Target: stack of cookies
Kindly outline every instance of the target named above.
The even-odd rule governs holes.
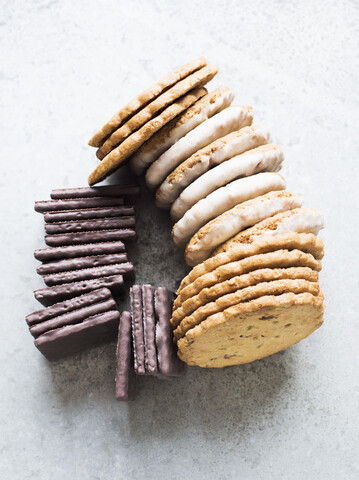
[[[153,375],[161,378],[168,379],[184,375],[184,365],[177,356],[177,350],[172,340],[172,333],[170,322],[174,294],[165,287],[154,288],[152,285],[133,285],[130,290],[131,312],[122,312],[118,333],[117,356],[116,389],[116,399],[124,401],[133,400],[135,393],[135,375]]]
[[[97,183],[128,160],[135,173],[145,175],[147,186],[154,191],[157,207],[168,209],[175,224],[172,231],[173,242],[184,250],[185,262],[194,268],[179,289],[171,322],[181,358],[189,364],[207,367],[218,367],[248,362],[286,348],[308,335],[322,323],[323,297],[318,286],[318,273],[324,248],[317,235],[323,224],[322,214],[314,208],[303,208],[300,196],[286,190],[286,182],[279,173],[284,157],[282,149],[273,143],[268,128],[253,124],[253,109],[248,105],[232,106],[233,92],[226,86],[208,93],[203,87],[217,72],[216,68],[207,67],[205,59],[201,58],[186,65],[143,92],[120,111],[90,140],[89,144],[99,148],[97,155],[101,162],[89,178],[89,184]]]
[[[48,308],[33,313],[26,318],[31,333],[35,338],[35,344],[48,359],[56,359],[97,343],[116,337],[119,318],[119,314],[112,294],[122,292],[125,280],[133,281],[135,277],[134,264],[127,259],[124,242],[136,239],[134,206],[126,203],[127,198],[139,196],[139,187],[135,185],[112,185],[92,188],[76,188],[55,190],[51,191],[51,200],[35,202],[35,210],[44,214],[45,223],[45,242],[50,248],[35,250],[34,257],[43,263],[37,267],[37,273],[41,275],[47,287],[34,291],[35,298]]]

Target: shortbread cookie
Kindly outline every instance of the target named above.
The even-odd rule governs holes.
[[[238,289],[234,292],[218,297],[215,301],[209,302],[195,310],[192,314],[184,318],[174,332],[175,339],[177,340],[185,335],[186,332],[198,325],[208,317],[213,314],[218,313],[234,305],[258,298],[268,295],[281,295],[288,292],[298,294],[307,292],[317,297],[320,291],[319,283],[315,282],[309,282],[303,279],[284,279],[260,283],[254,286]]]
[[[176,168],[165,180],[156,194],[156,199],[158,204],[162,204],[164,208],[174,202],[180,193],[195,180],[212,167],[221,163],[229,159],[250,149],[266,143],[270,140],[270,133],[265,127],[255,126],[253,127],[245,127],[237,131],[218,139],[195,153]]]
[[[133,366],[133,353],[132,344],[131,321],[131,314],[126,311],[121,314],[119,327],[116,354],[116,359],[117,363],[116,367],[115,390],[115,394],[116,400],[123,401],[132,401],[135,397],[135,376]]]
[[[289,279],[293,280],[302,279],[312,282],[318,282],[319,276],[318,272],[307,267],[290,267],[288,268],[272,268],[255,270],[247,274],[235,276],[225,281],[203,289],[196,295],[185,300],[179,307],[174,310],[172,315],[171,324],[179,326],[181,321],[187,316],[191,315],[195,310],[209,302],[213,301],[219,297],[236,291],[240,289],[256,285],[259,283],[275,281],[276,280]]]
[[[292,232],[303,233],[311,233],[317,235],[320,230],[324,228],[324,222],[323,215],[317,210],[313,208],[297,208],[286,212],[283,212],[266,219],[250,228],[238,234],[230,239],[219,247],[213,252],[213,256],[231,249],[234,245],[244,243],[251,243],[257,240],[261,236],[266,236],[275,235]]]
[[[305,338],[322,325],[323,319],[323,300],[321,296],[316,297],[308,293],[295,294],[290,293],[277,296],[266,296],[247,302],[236,305],[209,317],[199,325],[188,331],[178,342],[179,356],[183,361],[191,365],[220,368],[225,366],[248,363],[275,353],[285,349]]]
[[[306,253],[295,249],[290,251],[283,249],[261,254],[258,254],[222,265],[213,270],[201,276],[181,290],[178,302],[176,306],[181,305],[185,300],[198,294],[203,289],[225,281],[235,276],[241,275],[255,270],[269,268],[307,267],[317,271],[321,271],[321,265],[320,261],[315,259],[310,253]]]
[[[186,187],[172,205],[171,210],[171,216],[174,221],[179,220],[185,213],[189,209],[199,201],[221,187],[238,178],[250,176],[260,172],[276,172],[280,170],[284,157],[282,149],[278,146],[273,144],[265,144],[236,156],[218,165],[201,175]]]
[[[202,88],[197,88],[177,100],[160,113],[155,117],[133,133],[117,147],[108,154],[89,176],[88,181],[89,185],[93,185],[103,180],[112,173],[132,155],[146,141],[155,133],[170,121],[185,110],[201,97],[202,93]]]
[[[178,99],[194,88],[201,88],[217,74],[219,68],[211,66],[206,66],[185,78],[166,91],[133,116],[124,124],[109,136],[98,150],[96,154],[99,159],[102,159],[123,141],[131,135],[135,131],[141,128],[147,122],[151,120],[161,111],[169,106]],[[208,92],[203,89],[200,93],[200,97]]]
[[[131,158],[130,163],[133,171],[138,175],[143,173],[161,154],[189,132],[202,123],[227,107],[232,103],[234,96],[231,90],[227,87],[221,87],[204,96],[193,105],[162,128],[147,141]]]
[[[194,267],[191,271],[182,281],[177,293],[178,294],[191,283],[201,276],[214,270],[220,266],[228,263],[237,261],[250,256],[261,254],[283,249],[290,250],[298,249],[305,253],[311,253],[316,259],[321,260],[324,254],[323,240],[312,234],[289,232],[274,236],[256,237],[252,244],[238,244],[226,252],[211,257],[201,264]],[[177,298],[174,305],[177,306]]]
[[[190,239],[201,227],[214,218],[229,210],[239,204],[272,191],[283,190],[287,187],[283,177],[276,173],[266,172],[239,179],[232,182],[227,185],[216,190],[203,199],[198,202],[189,210],[185,214],[174,226],[172,230],[172,238],[177,247],[184,247]]]
[[[192,237],[185,250],[185,260],[188,265],[195,266],[208,258],[215,248],[246,228],[251,226],[277,213],[293,209],[301,206],[302,200],[298,195],[285,191],[274,191],[250,200],[236,206],[205,225]]]
[[[132,100],[109,120],[89,141],[89,145],[95,147],[100,147],[103,143],[105,139],[117,129],[132,116],[165,91],[187,76],[207,65],[205,57],[200,57],[179,68],[170,74],[164,77],[159,81],[141,93]]]
[[[232,132],[252,123],[253,119],[252,109],[248,106],[230,106],[207,120],[189,132],[159,157],[149,168],[146,173],[146,182],[148,187],[152,189],[157,188],[170,172],[194,153],[216,140]]]

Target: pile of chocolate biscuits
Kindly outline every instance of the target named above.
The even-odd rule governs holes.
[[[181,358],[187,363],[204,367],[218,367],[248,362],[286,348],[307,336],[321,324],[323,319],[323,296],[319,288],[318,277],[323,250],[322,241],[316,236],[324,226],[322,214],[314,208],[303,208],[300,196],[286,190],[286,182],[279,173],[284,157],[282,149],[273,143],[268,128],[253,124],[252,108],[246,105],[231,105],[234,97],[229,87],[221,87],[209,93],[203,87],[219,70],[214,67],[208,67],[205,58],[200,58],[180,68],[140,94],[116,114],[94,135],[89,144],[98,148],[97,155],[101,161],[89,178],[89,184],[97,183],[128,161],[136,174],[144,174],[148,188],[156,190],[155,200],[158,207],[168,209],[175,224],[172,231],[173,242],[183,250],[186,263],[194,268],[179,288],[171,321]]]

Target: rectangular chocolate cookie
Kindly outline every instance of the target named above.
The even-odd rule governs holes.
[[[109,207],[95,208],[64,211],[52,212],[48,212],[44,214],[44,218],[45,222],[49,223],[56,222],[64,222],[80,220],[86,220],[99,218],[104,219],[102,218],[125,216],[131,216],[135,215],[135,208],[132,206],[111,206]]]
[[[132,331],[133,344],[134,356],[134,368],[136,373],[141,375],[145,374],[145,364],[144,343],[142,309],[142,291],[140,285],[133,285],[130,290],[131,311]]]
[[[45,306],[53,305],[53,303],[86,293],[99,288],[105,287],[109,288],[113,292],[117,292],[122,290],[123,284],[123,278],[122,274],[117,276],[110,276],[96,279],[64,284],[37,290],[34,293],[36,299]]]
[[[131,262],[121,263],[123,264],[108,265],[91,268],[62,272],[44,276],[44,281],[47,286],[51,286],[80,281],[116,275],[123,275],[127,279],[134,279],[134,267]]]
[[[136,232],[132,229],[116,229],[112,230],[93,231],[73,233],[69,233],[50,235],[45,235],[45,243],[50,246],[55,246],[53,247],[72,245],[93,243],[100,242],[111,241],[126,240],[128,241],[136,239]]]
[[[117,336],[120,315],[118,311],[112,310],[107,312],[91,317],[80,323],[51,330],[41,335],[34,341],[35,345],[48,360],[56,360],[71,355],[112,340]]]
[[[85,220],[81,220],[69,222],[63,222],[45,223],[45,232],[48,234],[52,234],[72,232],[78,232],[100,230],[116,229],[135,226],[135,216],[122,216],[120,217],[114,217],[97,219]]]
[[[125,251],[125,246],[123,242],[118,240],[119,241],[113,241],[94,243],[54,247],[54,248],[40,249],[34,250],[34,256],[37,260],[44,261],[50,261],[56,259],[64,259],[80,257],[119,253]]]
[[[66,210],[72,210],[85,209],[99,207],[106,207],[125,204],[123,198],[109,197],[93,197],[89,198],[80,198],[61,200],[55,200],[35,201],[35,211],[42,213],[47,212]]]
[[[88,197],[105,196],[109,197],[134,196],[139,196],[140,192],[140,186],[133,184],[129,184],[127,185],[109,185],[97,187],[72,188],[62,189],[56,189],[52,190],[51,195],[51,199],[62,199],[75,198]]]
[[[62,272],[83,269],[96,267],[104,265],[116,264],[129,262],[126,253],[118,253],[116,254],[100,255],[96,255],[84,257],[66,259],[60,260],[56,260],[52,262],[45,263],[37,267],[36,271],[40,275],[47,275]]]
[[[118,333],[118,337],[116,355],[117,364],[116,366],[115,393],[116,399],[120,401],[130,401],[135,399],[135,376],[133,364],[132,331],[131,333],[131,314],[125,311],[121,315]]]
[[[158,372],[157,363],[157,356],[155,334],[156,322],[154,306],[154,288],[150,285],[142,285],[143,318],[144,346],[146,373],[155,374]]]

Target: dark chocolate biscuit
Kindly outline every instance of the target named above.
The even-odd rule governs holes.
[[[135,230],[131,229],[116,229],[112,230],[93,231],[73,233],[68,233],[45,236],[45,243],[50,246],[56,246],[54,247],[80,244],[84,244],[108,241],[126,240],[130,241],[136,238]]]
[[[155,329],[156,321],[154,307],[154,288],[150,285],[142,285],[143,318],[144,346],[146,372],[150,374],[156,374],[158,370],[157,365],[157,356],[155,336]]]
[[[132,206],[115,206],[109,207],[87,209],[71,210],[67,211],[49,212],[44,214],[44,218],[45,222],[49,223],[56,222],[62,222],[93,219],[100,218],[116,217],[121,216],[130,216],[135,215],[135,208]]]
[[[46,308],[38,310],[26,316],[26,321],[29,326],[35,325],[35,324],[49,320],[57,316],[63,315],[74,310],[78,309],[100,302],[106,301],[112,298],[110,290],[107,288],[100,288],[90,292],[52,305]]]
[[[52,190],[51,195],[51,199],[59,199],[78,198],[87,197],[106,196],[110,197],[133,196],[139,196],[140,192],[140,188],[139,185],[129,184],[127,185],[112,185],[96,187],[73,188],[63,189],[56,189]]]
[[[131,311],[132,331],[133,344],[134,356],[134,368],[136,373],[141,375],[145,374],[145,365],[144,342],[143,328],[142,307],[142,294],[140,285],[133,285],[130,290]]]
[[[58,260],[56,261],[45,263],[37,267],[37,273],[40,275],[47,275],[62,272],[83,269],[96,267],[104,265],[109,265],[113,264],[126,263],[128,260],[126,253],[117,253],[119,254],[96,255],[71,259]]]
[[[117,400],[122,401],[130,401],[135,399],[135,377],[133,365],[133,358],[131,326],[131,314],[126,311],[121,314],[118,335],[116,355],[117,362],[115,384],[115,395]]]
[[[42,322],[36,324],[30,327],[29,331],[35,338],[48,331],[68,325],[80,323],[88,318],[110,310],[117,310],[117,305],[113,298],[77,309]]]
[[[100,242],[91,244],[62,246],[58,247],[34,250],[34,257],[41,261],[48,261],[56,259],[63,259],[80,257],[119,253],[125,251],[125,244],[121,241],[112,241],[107,242]]]
[[[122,290],[123,284],[123,278],[121,274],[117,276],[112,276],[64,284],[37,290],[34,293],[36,299],[45,306],[52,305],[53,303],[86,293],[99,288],[106,287],[115,292]]]
[[[44,276],[44,281],[47,286],[51,286],[75,282],[116,275],[123,275],[127,279],[134,279],[134,267],[131,262],[121,263],[123,264],[108,265],[91,268],[70,271],[62,272]]]
[[[127,227],[131,227],[135,226],[135,216],[122,216],[120,217],[114,217],[97,219],[87,220],[83,220],[68,222],[57,222],[45,224],[45,232],[49,234],[65,233],[70,232],[74,232],[91,231],[98,230],[117,229]]]
[[[51,200],[39,201],[35,202],[35,210],[40,213],[47,212],[63,210],[72,210],[85,209],[99,207],[105,207],[117,205],[123,205],[124,201],[123,198],[107,197],[91,197],[89,198],[83,198],[60,200]]]
[[[177,348],[173,341],[173,335],[170,323],[174,294],[165,287],[158,287],[155,292],[155,312],[157,317],[156,330],[156,341],[158,361],[158,368],[160,373],[167,376],[182,376],[185,372],[185,366],[183,362],[181,362],[177,355]]]
[[[116,310],[113,310],[91,317],[81,323],[67,326],[49,331],[41,335],[34,341],[35,345],[48,360],[56,360],[79,352],[94,346],[113,340],[117,336],[120,313]]]

